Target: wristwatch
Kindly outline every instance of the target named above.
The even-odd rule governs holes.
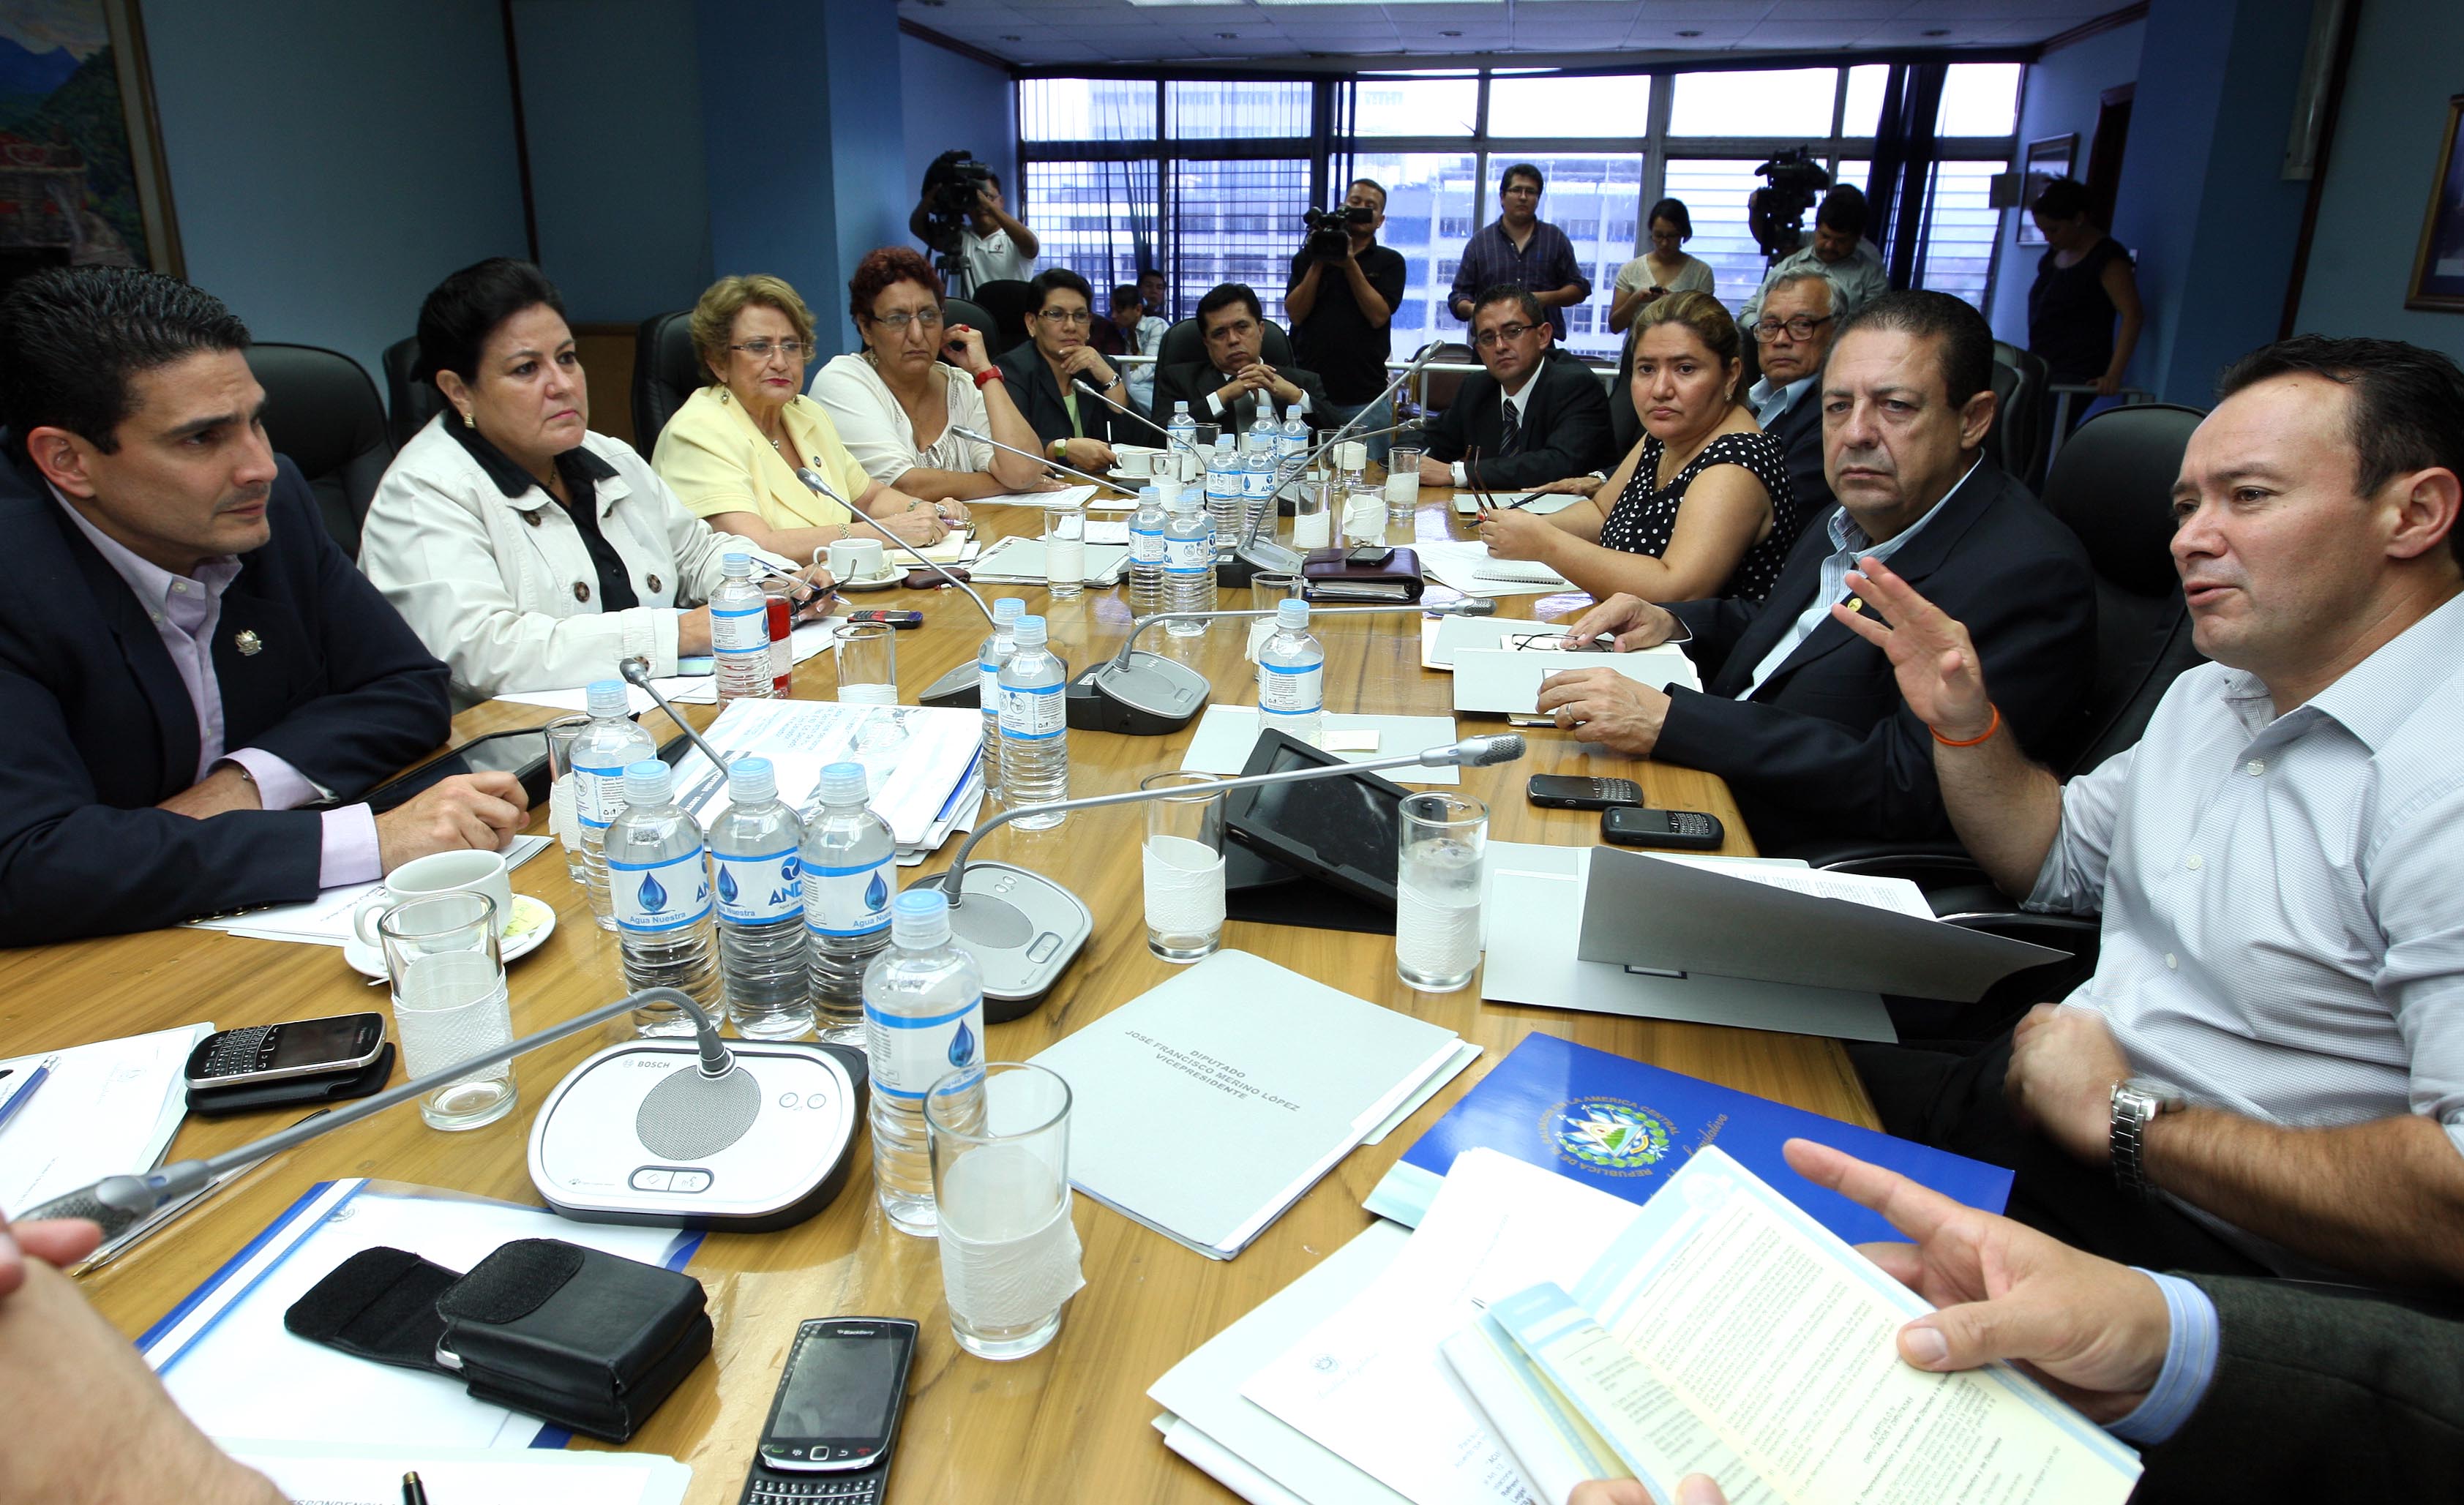
[[[2188,1105],[2186,1097],[2150,1078],[2135,1077],[2117,1082],[2111,1090],[2109,1145],[2112,1167],[2117,1186],[2138,1200],[2148,1200],[2152,1190],[2144,1172],[2144,1144],[2146,1125],[2161,1115],[2180,1111]]]

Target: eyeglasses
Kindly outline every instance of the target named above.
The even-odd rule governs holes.
[[[1832,321],[1833,316],[1817,317],[1800,316],[1785,320],[1766,317],[1753,326],[1752,333],[1758,341],[1768,343],[1777,339],[1783,329],[1791,339],[1801,341],[1809,338],[1823,325]]]
[[[1087,325],[1092,322],[1092,312],[1087,309],[1067,310],[1038,310],[1037,316],[1049,323],[1060,325]]]
[[[1537,186],[1527,183],[1519,183],[1501,189],[1501,196],[1509,196],[1529,195],[1535,197],[1539,196],[1542,190]]]
[[[775,352],[792,360],[801,360],[809,357],[816,348],[813,342],[802,340],[783,340],[774,341],[764,338],[732,344],[726,348],[746,354],[759,361],[766,361]]]
[[[911,325],[920,326],[928,330],[938,328],[943,322],[943,313],[937,308],[929,308],[911,314],[903,311],[885,316],[876,316],[870,321],[890,331],[894,336],[903,336]]]
[[[1482,332],[1475,336],[1472,342],[1477,347],[1483,349],[1493,348],[1501,342],[1519,340],[1538,326],[1518,322],[1510,322],[1490,330]]]

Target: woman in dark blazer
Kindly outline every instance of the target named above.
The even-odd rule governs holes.
[[[1132,406],[1125,377],[1089,343],[1094,322],[1090,286],[1083,277],[1066,269],[1050,269],[1030,283],[1040,297],[1035,311],[1028,316],[1029,341],[1013,347],[998,360],[1016,403],[1049,456],[1077,469],[1103,471],[1115,463],[1114,443],[1134,441],[1135,425],[1076,384],[1081,377],[1115,403]]]

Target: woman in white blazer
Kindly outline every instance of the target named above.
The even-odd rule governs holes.
[[[709,595],[721,579],[723,555],[748,546],[693,516],[630,447],[587,429],[587,385],[556,288],[531,264],[496,257],[453,273],[426,299],[419,317],[420,375],[436,386],[450,406],[404,447],[378,488],[363,524],[360,566],[451,672],[456,709],[512,689],[569,688],[616,675],[621,659],[642,656],[655,676],[674,675],[678,660],[710,652]],[[827,572],[814,567],[805,577],[826,585]]]

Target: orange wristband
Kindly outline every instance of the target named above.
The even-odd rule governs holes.
[[[1988,727],[1983,733],[1969,739],[1954,739],[1944,736],[1938,729],[1928,728],[1937,743],[1947,747],[1963,748],[1978,746],[1991,738],[1999,729],[2001,719],[1998,707],[1988,703],[1992,714]]]

